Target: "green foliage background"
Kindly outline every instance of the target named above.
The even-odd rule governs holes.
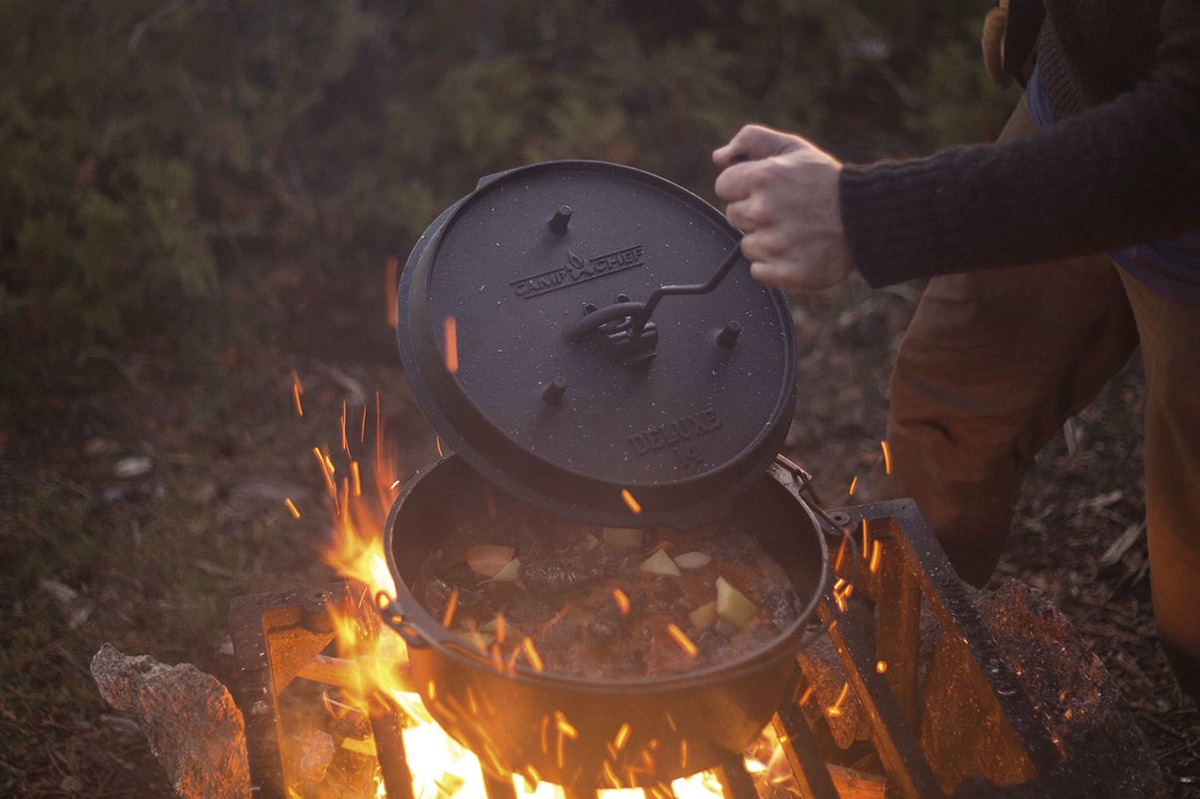
[[[848,160],[902,156],[994,135],[1014,97],[987,88],[975,46],[983,5],[942,0],[688,0],[648,2],[545,0],[415,0],[409,3],[263,0],[0,0],[0,329],[10,353],[47,339],[74,345],[109,340],[224,304],[230,281],[251,279],[283,257],[319,272],[335,263],[343,276],[406,250],[432,217],[486,174],[535,160],[593,157],[637,165],[708,195],[714,173],[707,154],[748,120],[802,132]]]

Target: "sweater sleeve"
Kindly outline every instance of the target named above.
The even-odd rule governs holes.
[[[846,235],[858,269],[872,286],[883,286],[914,278],[1095,253],[1200,229],[1200,4],[1191,0],[1165,0],[1162,13],[1164,36],[1151,78],[1109,102],[1066,119],[1027,138],[993,145],[951,148],[924,159],[844,166],[840,182],[840,200]]]

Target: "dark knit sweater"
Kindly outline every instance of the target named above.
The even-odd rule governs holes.
[[[923,159],[844,166],[840,183],[843,224],[857,268],[876,287],[914,278],[1100,252],[1164,237],[1200,231],[1200,0],[1046,0],[1047,14],[1037,57],[1048,100],[1060,122],[1028,138],[999,144],[952,148]]]

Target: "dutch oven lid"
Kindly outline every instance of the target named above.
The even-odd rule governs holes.
[[[782,444],[793,413],[795,346],[790,314],[783,294],[753,281],[743,259],[710,293],[664,297],[641,329],[614,304],[643,302],[661,285],[705,283],[740,239],[715,208],[673,183],[640,170],[603,162],[562,161],[534,164],[484,179],[475,191],[445,210],[427,229],[411,253],[400,282],[398,339],[402,360],[415,395],[440,437],[491,482],[531,503],[572,518],[599,524],[691,526],[726,514],[734,497],[762,474]]]

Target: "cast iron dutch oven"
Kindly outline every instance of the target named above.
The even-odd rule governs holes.
[[[793,415],[795,346],[790,315],[784,295],[752,280],[737,250],[739,236],[717,210],[677,185],[643,171],[603,162],[565,161],[529,165],[487,179],[436,218],[413,249],[400,282],[398,338],[402,360],[415,396],[443,441],[456,451],[405,485],[386,523],[386,549],[398,597],[379,597],[383,617],[409,641],[412,676],[432,715],[496,776],[515,771],[577,789],[655,784],[726,762],[754,739],[783,700],[813,611],[829,576],[826,541],[791,469],[775,459]],[[418,604],[409,588],[439,535],[490,506],[525,503],[575,520],[605,525],[686,527],[727,517],[737,519],[787,571],[801,600],[799,619],[770,646],[721,667],[639,681],[599,682],[518,668],[515,674],[498,673],[490,660],[452,634]]]

